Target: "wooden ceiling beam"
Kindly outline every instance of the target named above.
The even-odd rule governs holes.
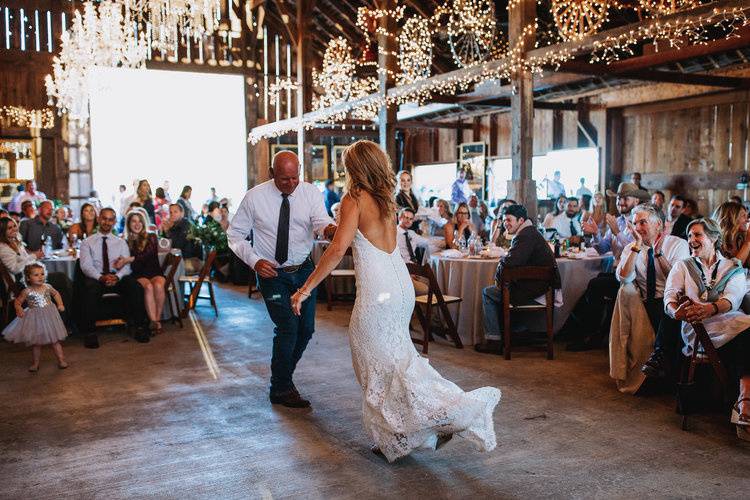
[[[474,126],[470,123],[460,123],[456,122],[452,123],[447,122],[425,121],[408,120],[406,121],[400,121],[395,124],[397,129],[422,129],[426,128],[433,129],[437,128],[452,129],[462,129],[471,130]]]
[[[662,71],[645,69],[624,71],[619,70],[613,71],[610,65],[593,64],[570,61],[560,65],[560,70],[565,72],[604,77],[610,76],[614,77],[637,80],[673,83],[693,85],[711,86],[729,88],[750,88],[750,79],[733,77],[717,76],[707,74],[685,73],[673,71]]]
[[[281,15],[281,19],[283,26],[287,32],[293,46],[297,48],[297,36],[296,29],[294,28],[292,23],[295,21],[295,16],[291,12],[288,5],[282,0],[273,0],[276,7]],[[283,18],[286,17],[286,20]]]

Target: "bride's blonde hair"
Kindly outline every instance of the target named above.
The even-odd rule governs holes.
[[[394,198],[396,182],[390,159],[384,151],[374,142],[367,140],[359,140],[348,147],[343,151],[342,160],[347,173],[345,191],[356,200],[362,191],[369,193],[374,199],[378,206],[382,219],[393,217],[396,211],[396,204]]]

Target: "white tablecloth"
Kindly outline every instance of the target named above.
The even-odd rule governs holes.
[[[48,272],[61,272],[66,274],[73,282],[75,278],[75,266],[78,259],[69,255],[59,257],[55,257],[42,260]],[[174,277],[174,285],[179,292],[178,296],[182,297],[182,289],[179,282],[179,277],[184,276],[185,272],[184,261],[181,259],[179,265]],[[158,255],[159,263],[163,264],[164,260],[169,252],[167,251],[164,252],[160,251]],[[162,320],[166,320],[171,318],[169,311],[165,308],[162,315]],[[178,254],[182,254],[179,249],[176,249],[171,252]],[[173,306],[173,312],[176,316],[177,312],[174,303]]]
[[[431,264],[443,294],[460,297],[464,301],[449,306],[462,341],[466,345],[473,345],[484,340],[483,326],[482,289],[494,284],[494,277],[499,259],[448,259],[434,254],[431,258]],[[554,332],[559,331],[570,314],[573,308],[585,291],[589,281],[600,273],[610,271],[614,257],[610,255],[575,260],[562,258],[557,260],[562,282],[563,305],[554,310]],[[544,314],[528,314],[528,326],[533,331],[544,331],[545,325]]]

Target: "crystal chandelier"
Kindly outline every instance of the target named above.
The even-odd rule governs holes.
[[[205,36],[213,34],[219,27],[221,16],[221,0],[116,0],[125,6],[125,11],[151,30],[152,45],[157,49],[164,50],[176,47],[181,39],[191,37],[197,41]]]
[[[128,67],[135,68],[142,67],[146,59],[146,43],[144,34],[136,35],[136,26],[134,20],[127,11],[123,12],[122,6],[112,2],[104,2],[97,4],[86,2],[83,6],[83,14],[76,10],[70,29],[61,35],[61,53],[53,59],[53,73],[44,78],[50,105],[55,104],[60,114],[67,114],[70,119],[78,121],[88,120],[88,102],[91,88],[94,83],[94,69],[98,67]]]

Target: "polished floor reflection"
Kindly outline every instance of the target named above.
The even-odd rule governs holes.
[[[47,349],[39,374],[26,373],[31,354],[24,348],[0,342],[0,470],[3,480],[0,498],[119,497],[214,498],[342,498],[405,497],[460,498],[567,496],[698,496],[737,497],[746,485],[750,447],[737,441],[726,416],[702,415],[692,419],[694,431],[681,432],[672,400],[666,397],[635,397],[618,394],[608,376],[606,352],[567,353],[559,349],[558,359],[549,362],[539,353],[519,352],[512,361],[437,344],[430,347],[430,359],[443,375],[466,389],[495,384],[504,391],[496,416],[498,448],[490,454],[479,454],[458,438],[436,453],[417,453],[390,466],[371,453],[360,422],[361,394],[353,373],[346,333],[349,309],[342,305],[329,312],[319,306],[318,330],[299,367],[295,381],[303,395],[313,402],[313,411],[271,407],[266,397],[272,327],[259,297],[249,301],[242,288],[222,287],[219,292],[220,318],[215,318],[211,309],[199,306],[195,324],[187,320],[182,331],[172,326],[149,344],[137,344],[119,333],[104,333],[100,350],[85,350],[78,339],[67,341],[66,352],[71,368],[60,372]]]

